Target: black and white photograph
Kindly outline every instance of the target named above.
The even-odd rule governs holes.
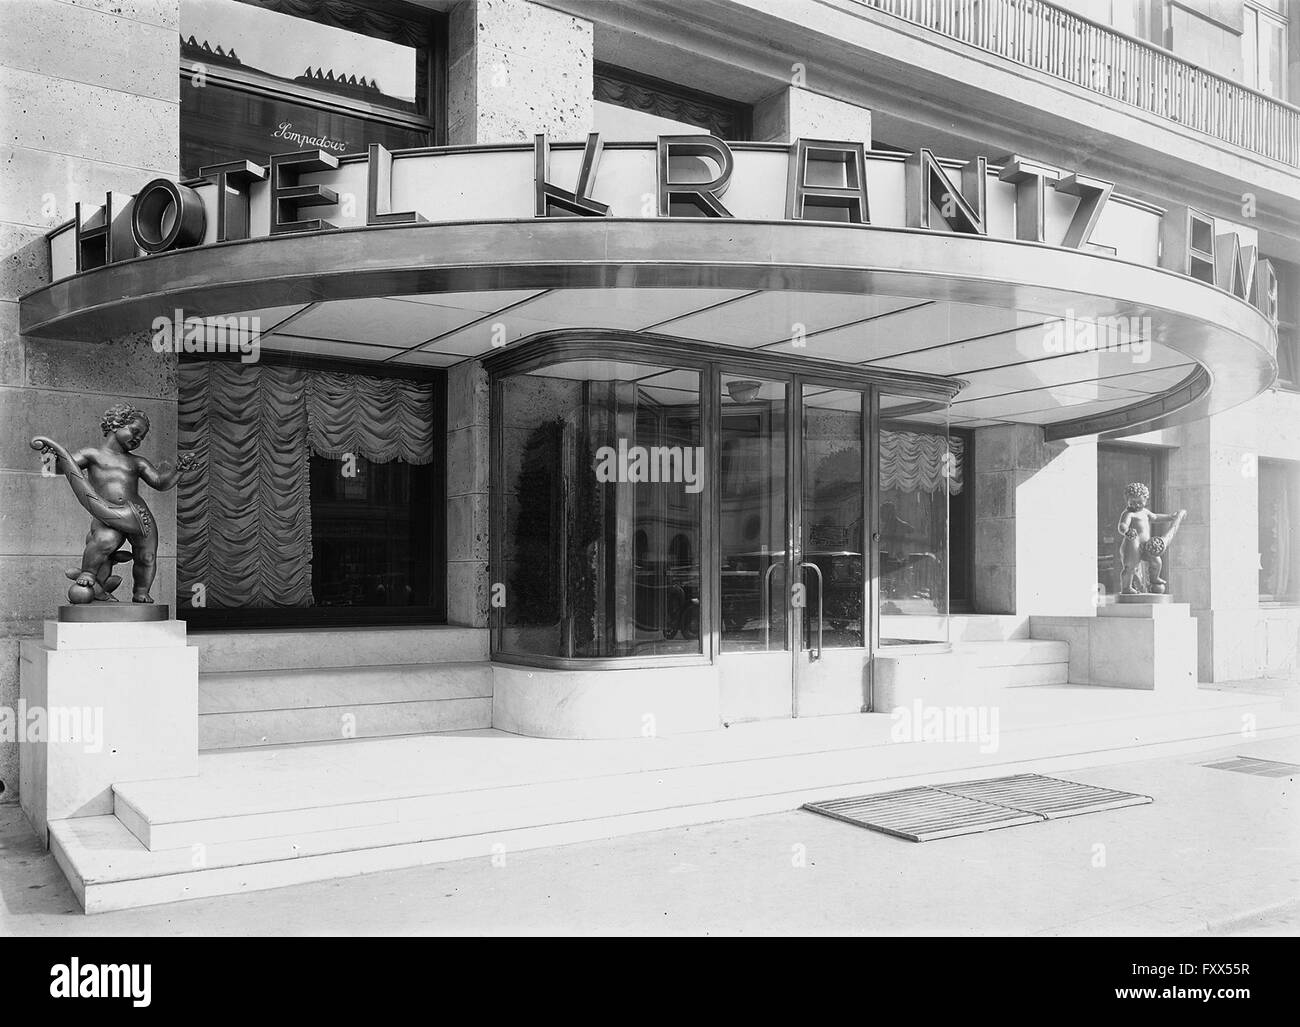
[[[379,958],[349,939],[407,938],[381,958],[452,970],[410,939],[510,942],[528,963],[537,939],[667,944],[810,939],[880,980],[929,960],[999,977],[1023,959],[1018,995],[1110,1009],[1170,999],[1178,1007],[1279,1000],[1289,972],[1259,963],[1300,928],[1300,5],[1298,0],[0,0],[0,938],[15,996],[42,1009],[194,1011],[177,992],[222,981],[202,964],[243,939],[246,982],[298,978],[292,961]],[[847,980],[833,962],[772,952],[747,963]]]

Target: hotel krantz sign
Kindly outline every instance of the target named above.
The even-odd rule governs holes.
[[[75,218],[49,234],[54,280],[128,259],[241,239],[381,226],[533,218],[740,218],[752,220],[823,221],[946,232],[1010,239],[1109,254],[1191,276],[1251,303],[1277,325],[1277,280],[1270,261],[1258,257],[1255,230],[1186,206],[1165,210],[1115,193],[1111,182],[1061,170],[1018,155],[964,163],[939,159],[927,148],[911,155],[871,151],[855,142],[800,139],[789,145],[726,142],[711,135],[664,135],[653,142],[604,144],[595,132],[584,144],[551,144],[540,134],[528,145],[431,148],[393,153],[374,143],[366,153],[342,158],[319,148],[272,155],[267,166],[240,160],[203,168],[199,178],[181,184],[162,177],[146,183],[134,197],[109,193],[99,210],[76,208]]]

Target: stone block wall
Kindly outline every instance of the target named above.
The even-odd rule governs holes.
[[[536,132],[544,132],[554,141],[582,140],[591,129],[593,116],[593,23],[523,0],[464,0],[450,12],[448,31],[448,143],[455,144],[530,142]]]
[[[1096,538],[1096,437],[1049,443],[1044,441],[1042,429],[1034,425],[1005,425],[976,430],[973,486],[976,506],[974,589],[975,612],[982,614],[1052,615],[1091,614],[1095,608]]]
[[[49,282],[45,232],[72,217],[75,203],[97,208],[109,190],[132,194],[152,176],[176,176],[179,160],[179,0],[53,0],[22,5],[22,13],[0,11],[0,108],[5,140],[5,188],[0,191],[0,460],[0,706],[14,708],[18,697],[20,640],[41,634],[42,624],[67,597],[63,568],[78,565],[88,519],[61,477],[42,476],[40,458],[27,444],[32,434],[49,434],[72,448],[100,441],[99,421],[106,406],[123,399],[147,410],[153,425],[141,455],[160,458],[176,452],[176,386],[174,357],[155,354],[146,334],[86,343],[23,337],[18,332],[18,297]],[[175,493],[146,493],[163,537],[154,598],[172,603],[175,589]],[[0,741],[0,802],[16,802],[19,781],[16,743]],[[70,42],[81,41],[75,62],[67,59]]]

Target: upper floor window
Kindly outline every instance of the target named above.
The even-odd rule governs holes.
[[[692,90],[613,66],[597,62],[593,68],[594,128],[608,141],[640,141],[651,140],[662,134],[709,133],[728,141],[749,140],[752,129],[752,109],[747,105]]]
[[[242,158],[264,163],[271,153],[317,148],[336,155],[361,152],[373,141],[395,150],[438,143],[442,124],[441,54],[443,20],[425,10],[397,2],[356,3],[340,0],[324,4],[308,0],[182,0],[181,17],[181,174],[195,176],[202,167]]]
[[[1286,15],[1286,0],[1258,0],[1245,4],[1242,40],[1243,55],[1242,76],[1245,85],[1280,99],[1286,100],[1287,48],[1288,22]]]

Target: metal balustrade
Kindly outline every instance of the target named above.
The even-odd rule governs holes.
[[[1300,166],[1300,108],[1193,65],[1158,47],[1039,0],[855,0],[861,4],[1069,82],[1285,164]]]

